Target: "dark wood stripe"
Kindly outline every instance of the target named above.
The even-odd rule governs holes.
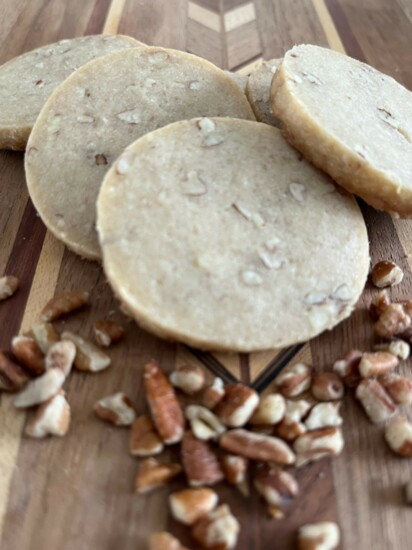
[[[364,62],[366,61],[365,56],[360,45],[355,36],[343,10],[338,0],[326,0],[326,4],[340,36],[343,44],[349,56]]]
[[[0,346],[8,348],[11,337],[18,333],[29,293],[46,232],[46,228],[37,214],[30,200],[29,200],[26,206],[16,237],[14,245],[4,273],[18,277],[20,284],[20,288],[16,295],[0,304]]]
[[[216,13],[220,13],[221,5],[221,0],[190,0],[192,3],[197,5],[214,12]]]
[[[305,344],[300,344],[295,346],[290,347],[283,350],[266,366],[261,374],[257,378],[251,386],[257,391],[260,392],[264,390],[301,350]]]
[[[244,67],[254,62],[259,60],[262,56],[262,54],[257,54],[259,55],[256,55],[249,60],[240,64],[237,66],[231,68],[232,73],[233,72],[237,72],[241,70]]]
[[[96,0],[93,10],[84,33],[86,35],[100,33],[103,29],[106,17],[111,4],[111,0]]]
[[[240,365],[240,369],[241,381],[245,384],[250,385],[251,381],[250,372],[250,356],[247,354],[241,354],[239,355]]]
[[[235,383],[239,380],[229,371],[225,368],[223,364],[218,361],[212,354],[198,350],[199,349],[187,347],[187,349],[212,372],[212,373],[221,378],[228,383]]]

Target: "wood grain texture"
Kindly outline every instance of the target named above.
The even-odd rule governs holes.
[[[368,285],[354,315],[334,330],[320,336],[299,350],[273,351],[250,355],[206,355],[156,339],[142,330],[120,313],[99,265],[77,258],[47,233],[27,198],[21,154],[0,152],[0,272],[11,270],[22,279],[22,288],[14,298],[0,305],[0,346],[7,346],[12,335],[31,326],[45,301],[56,292],[69,289],[90,290],[92,306],[58,325],[91,337],[92,321],[108,316],[120,320],[126,327],[125,342],[109,351],[114,365],[99,375],[72,374],[66,388],[74,419],[68,437],[39,442],[20,437],[26,415],[14,412],[9,399],[0,395],[0,549],[11,550],[145,549],[148,533],[168,527],[190,548],[195,548],[186,531],[169,518],[166,507],[167,493],[184,485],[180,478],[167,489],[139,498],[133,492],[137,461],[127,454],[128,430],[109,427],[95,418],[92,411],[95,400],[121,389],[131,396],[139,413],[146,409],[141,378],[142,365],[150,358],[156,358],[168,372],[181,363],[192,362],[210,366],[210,376],[221,373],[226,381],[240,379],[268,392],[278,368],[301,361],[313,363],[318,370],[327,369],[336,358],[354,345],[367,350],[372,344],[371,324],[366,309],[373,291]],[[139,0],[34,0],[30,1],[0,2],[0,62],[39,45],[65,37],[101,32],[130,34],[143,42],[193,51],[223,66],[249,71],[257,59],[279,57],[296,42],[307,42],[327,46],[367,61],[412,88],[411,60],[412,8],[410,0],[258,0],[197,0],[189,1]],[[344,532],[341,549],[357,550],[370,545],[377,550],[404,550],[410,546],[412,523],[402,500],[402,485],[412,474],[412,462],[395,458],[384,445],[381,428],[371,426],[352,397],[347,398],[344,409],[346,449],[340,458],[332,462],[325,460],[299,470],[300,495],[295,506],[281,522],[268,519],[263,504],[255,494],[249,501],[224,485],[217,488],[222,501],[228,502],[243,525],[237,550],[294,549],[296,529],[304,522],[338,520]],[[412,297],[412,221],[394,220],[362,204],[371,243],[372,261],[390,257],[404,267],[405,282],[391,292],[394,298]],[[177,459],[176,450],[170,450],[170,456]],[[410,371],[410,361],[402,370]]]

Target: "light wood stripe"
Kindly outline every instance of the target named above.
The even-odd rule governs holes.
[[[246,76],[250,74],[260,66],[263,60],[263,57],[259,57],[253,61],[248,63],[244,65],[235,72],[242,75],[246,75]]]
[[[229,11],[224,16],[224,28],[227,33],[246,24],[256,20],[256,16],[255,7],[252,1],[249,3]]]
[[[125,3],[125,0],[112,0],[105,22],[103,29],[103,34],[116,34],[118,31]]]
[[[12,405],[12,397],[3,395],[0,404],[0,530],[0,541],[8,499],[10,486],[17,458],[21,437],[22,430],[26,416],[24,412],[18,412]],[[64,245],[55,239],[51,234],[47,232],[34,277],[21,326],[21,331],[27,330],[36,320],[39,312],[47,300],[53,296],[56,286],[64,251]]]
[[[338,32],[330,14],[325,3],[325,0],[312,0],[313,5],[316,11],[318,17],[326,36],[330,48],[342,53],[346,53],[346,51]]]
[[[215,13],[192,2],[188,2],[188,17],[193,20],[203,25],[208,28],[217,32],[221,32],[221,26],[220,15]]]

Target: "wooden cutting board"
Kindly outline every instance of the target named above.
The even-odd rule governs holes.
[[[29,201],[25,185],[22,154],[0,151],[0,272],[18,276],[22,286],[14,298],[0,304],[0,346],[7,349],[12,336],[31,327],[43,305],[55,292],[70,289],[90,290],[92,306],[61,325],[91,336],[92,322],[109,314],[127,324],[126,342],[110,351],[114,366],[100,375],[73,374],[67,384],[67,395],[72,407],[72,425],[67,438],[36,441],[20,437],[26,416],[13,410],[9,397],[0,395],[0,544],[1,550],[144,549],[148,533],[166,528],[179,535],[187,546],[194,548],[185,531],[167,517],[167,488],[144,498],[133,493],[137,461],[128,455],[128,430],[108,427],[93,416],[92,407],[97,399],[115,391],[126,390],[141,413],[145,407],[141,383],[141,367],[153,356],[169,371],[184,361],[199,362],[228,381],[241,380],[261,390],[268,389],[277,370],[300,359],[310,361],[320,370],[328,368],[337,357],[352,347],[370,348],[373,339],[367,310],[372,289],[367,288],[354,315],[340,326],[301,347],[252,355],[228,356],[205,354],[155,339],[122,317],[98,264],[79,259],[48,234]],[[306,42],[330,47],[372,64],[412,89],[412,0],[401,0],[167,0],[14,0],[0,1],[0,63],[32,48],[64,38],[95,33],[125,33],[150,44],[182,49],[202,56],[222,67],[246,74],[263,58],[281,57],[284,51],[296,43]],[[307,521],[338,520],[344,533],[341,548],[356,550],[365,548],[403,550],[411,547],[412,533],[411,509],[403,504],[402,485],[412,474],[412,462],[394,457],[383,443],[382,428],[371,425],[351,397],[344,401],[346,450],[336,461],[323,460],[299,471],[300,494],[295,506],[283,521],[270,520],[255,494],[248,500],[226,487],[218,488],[222,501],[228,502],[242,523],[239,550],[293,549],[296,528]],[[405,269],[405,281],[391,293],[394,298],[412,297],[412,222],[395,220],[361,204],[369,230],[372,261],[390,257]],[[410,361],[400,370],[410,372]]]

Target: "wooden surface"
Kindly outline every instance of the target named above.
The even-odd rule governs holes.
[[[111,428],[96,420],[91,410],[96,399],[118,390],[126,390],[141,412],[145,407],[141,384],[141,367],[148,358],[156,357],[167,370],[186,360],[202,362],[229,380],[240,379],[264,390],[280,365],[303,358],[323,369],[350,347],[368,348],[373,341],[366,309],[372,291],[367,287],[355,314],[340,326],[299,349],[243,356],[217,356],[193,353],[183,347],[159,341],[128,322],[126,342],[110,351],[114,365],[101,375],[72,374],[66,389],[72,408],[72,427],[67,438],[35,441],[20,437],[26,414],[13,411],[8,396],[0,395],[0,546],[1,550],[144,549],[147,534],[156,529],[169,528],[193,548],[183,529],[169,520],[166,507],[167,489],[143,498],[132,493],[137,462],[127,454],[128,430]],[[195,0],[29,0],[0,0],[0,63],[32,48],[64,38],[85,34],[122,32],[150,44],[179,48],[201,55],[222,67],[246,73],[261,58],[279,57],[295,43],[306,42],[332,47],[372,64],[412,89],[412,0]],[[342,456],[332,462],[325,460],[298,471],[301,492],[296,506],[284,521],[269,520],[256,496],[249,501],[225,487],[219,488],[222,500],[229,502],[243,525],[238,547],[242,550],[292,549],[296,527],[307,521],[337,520],[344,530],[342,548],[356,550],[365,548],[403,550],[411,547],[412,531],[411,512],[403,504],[402,485],[412,474],[412,462],[395,458],[383,444],[381,428],[371,426],[351,397],[344,405],[346,447]],[[0,347],[8,348],[11,336],[30,327],[46,300],[61,289],[89,289],[93,307],[64,324],[88,336],[93,321],[115,311],[114,317],[124,320],[97,264],[80,260],[47,233],[27,197],[21,153],[0,152],[0,273],[16,274],[22,282],[18,295],[0,305]],[[412,296],[412,221],[397,221],[362,205],[370,236],[372,259],[393,258],[405,268],[405,282],[393,292],[394,298]],[[410,372],[409,362],[402,370]]]

